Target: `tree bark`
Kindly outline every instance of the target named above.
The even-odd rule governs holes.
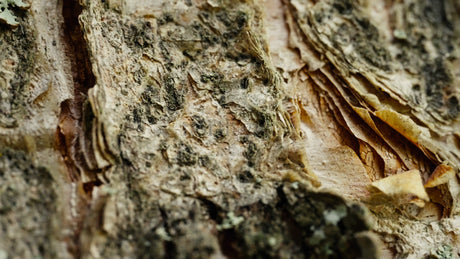
[[[460,62],[460,4],[453,0],[436,1],[258,0],[243,1],[215,0],[150,1],[146,0],[73,0],[55,1],[35,0],[29,4],[21,1],[0,2],[0,90],[0,258],[392,258],[457,258],[460,254],[460,135],[459,109]]]

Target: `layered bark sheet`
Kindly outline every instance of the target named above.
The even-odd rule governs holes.
[[[460,165],[457,86],[459,81],[459,5],[453,1],[408,1],[391,3],[387,1],[239,1],[197,0],[171,1],[86,0],[79,2],[68,1],[62,5],[34,1],[29,11],[19,15],[20,24],[16,31],[2,26],[1,58],[0,165],[0,254],[15,257],[81,257],[85,258],[178,257],[338,257],[342,258],[404,256],[454,256],[458,253],[460,229],[458,169]]]
[[[458,75],[459,24],[458,15],[459,5],[454,1],[406,1],[397,3],[381,1],[356,2],[350,1],[285,1],[286,17],[290,33],[290,46],[298,50],[307,71],[306,81],[323,94],[326,106],[333,113],[338,124],[353,136],[355,144],[345,144],[354,149],[367,173],[367,177],[357,176],[358,167],[350,172],[339,171],[331,177],[331,170],[323,165],[313,169],[318,173],[326,167],[324,185],[345,193],[356,183],[343,187],[335,181],[344,174],[352,181],[372,181],[370,198],[364,198],[376,218],[376,231],[381,233],[392,249],[398,253],[414,254],[418,257],[427,252],[427,248],[435,249],[446,244],[458,247],[459,205],[459,186],[458,177],[459,157],[458,140],[460,128],[458,118]],[[456,233],[457,237],[444,239],[438,236],[436,229]],[[361,199],[368,195],[352,189],[351,194]],[[412,239],[398,235],[397,231],[411,232]],[[432,235],[437,237],[416,237],[416,233],[426,231],[428,225],[427,236]],[[397,226],[404,221],[405,227]]]

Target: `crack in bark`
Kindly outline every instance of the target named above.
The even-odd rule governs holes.
[[[103,184],[95,176],[101,170],[91,170],[87,163],[83,152],[85,147],[81,140],[90,141],[90,139],[81,139],[86,137],[84,130],[89,116],[84,114],[85,107],[91,109],[87,96],[89,89],[95,85],[95,77],[92,71],[85,39],[78,19],[83,9],[78,0],[67,0],[63,2],[62,16],[64,20],[63,29],[64,33],[63,38],[65,46],[65,53],[70,60],[73,83],[73,98],[65,101],[61,103],[61,112],[59,116],[59,123],[56,136],[57,140],[57,148],[62,156],[67,168],[67,180],[77,184],[75,192],[78,194],[71,203],[72,208],[79,212],[73,218],[75,224],[67,242],[69,252],[76,258],[82,257],[81,244],[81,234],[83,230],[85,220],[88,216],[88,209],[90,208],[91,194],[94,187]],[[83,182],[83,174],[94,176],[90,181]]]
[[[72,181],[80,181],[82,173],[90,171],[85,161],[80,140],[85,135],[82,131],[84,124],[83,118],[84,118],[83,110],[88,101],[87,98],[88,90],[95,85],[95,78],[92,72],[85,40],[80,26],[78,21],[78,17],[82,10],[82,6],[76,1],[64,1],[63,6],[63,10],[65,39],[67,50],[67,54],[71,61],[72,74],[74,85],[74,98],[66,101],[61,104],[61,109],[59,129],[60,139],[64,139],[60,143],[61,149],[69,170],[69,176]]]

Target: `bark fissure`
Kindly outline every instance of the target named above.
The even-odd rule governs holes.
[[[63,6],[65,41],[67,49],[67,54],[71,61],[71,69],[73,81],[74,93],[73,99],[67,100],[61,104],[60,124],[59,125],[60,150],[63,155],[69,170],[69,176],[71,180],[75,182],[80,181],[83,173],[92,171],[87,164],[83,152],[84,147],[81,140],[86,137],[85,133],[85,124],[92,120],[93,115],[91,111],[87,96],[89,89],[95,85],[95,77],[92,71],[85,40],[78,19],[83,7],[76,1],[64,1]],[[91,185],[98,185],[98,181],[94,181]],[[89,190],[92,188],[85,188]]]
[[[59,123],[57,131],[57,147],[61,154],[65,162],[67,169],[67,179],[77,184],[77,191],[76,203],[72,207],[78,211],[74,219],[75,227],[72,232],[71,237],[67,242],[69,252],[76,258],[82,257],[81,246],[81,236],[90,206],[92,187],[102,184],[95,176],[93,180],[88,181],[84,179],[83,175],[96,175],[99,171],[90,169],[85,159],[84,150],[88,147],[83,144],[90,141],[86,132],[91,129],[91,123],[87,124],[94,119],[88,99],[88,92],[95,84],[95,77],[92,71],[91,64],[86,43],[79,21],[79,16],[83,9],[78,0],[73,1],[63,1],[63,6],[62,13],[64,20],[64,40],[66,54],[70,61],[73,84],[73,98],[65,101],[61,103],[61,112],[59,116]]]

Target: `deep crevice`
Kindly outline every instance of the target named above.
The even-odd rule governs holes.
[[[80,144],[83,137],[85,137],[82,131],[84,127],[83,115],[84,105],[87,101],[88,90],[93,87],[96,81],[92,70],[87,46],[82,29],[79,23],[79,17],[83,9],[78,0],[64,0],[62,8],[62,14],[64,22],[63,27],[63,38],[65,53],[68,58],[70,63],[73,83],[73,98],[67,100],[61,103],[61,110],[56,137],[56,148],[60,151],[67,168],[67,177],[70,182],[77,183],[84,192],[84,194],[76,198],[78,204],[76,209],[78,210],[77,216],[72,219],[75,225],[68,237],[67,242],[69,252],[74,257],[79,259],[82,255],[80,237],[91,198],[91,194],[93,187],[102,184],[95,176],[98,172],[90,170],[83,155],[84,147]],[[82,178],[83,174],[93,176],[92,181],[83,183]]]
[[[77,0],[71,1],[63,1],[63,7],[64,29],[66,53],[70,60],[71,64],[71,69],[74,86],[74,92],[73,99],[65,101],[61,105],[60,121],[58,133],[63,142],[59,142],[61,150],[69,170],[69,176],[72,181],[80,181],[82,171],[90,171],[85,161],[80,144],[79,138],[84,137],[81,133],[83,126],[83,107],[87,99],[88,90],[95,85],[95,77],[92,72],[91,65],[85,39],[79,23],[78,18],[82,11],[82,7]]]

